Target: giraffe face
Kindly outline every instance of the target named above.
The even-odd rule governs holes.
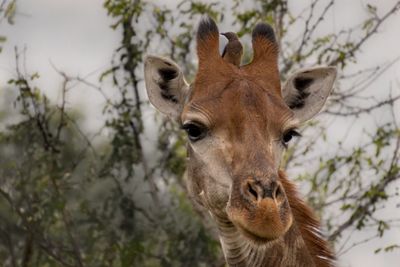
[[[253,32],[253,44],[254,56],[251,64],[244,66],[237,66],[238,59],[226,59],[219,54],[219,35],[217,27],[211,19],[205,19],[200,24],[197,35],[197,53],[199,60],[198,72],[192,87],[188,86],[179,67],[169,59],[151,56],[147,57],[145,64],[145,80],[150,101],[162,112],[177,120],[188,134],[188,187],[192,198],[205,207],[214,215],[226,217],[248,238],[257,242],[267,242],[283,236],[291,226],[293,218],[287,197],[278,175],[279,163],[282,152],[292,138],[297,134],[296,129],[300,123],[312,117],[321,109],[332,87],[336,71],[332,68],[318,68],[301,71],[291,77],[281,91],[277,59],[278,49],[272,28],[265,24],[258,24]]]
[[[292,220],[292,214],[282,186],[278,178],[279,161],[283,150],[290,140],[296,133],[297,122],[292,111],[288,108],[281,97],[269,90],[263,88],[254,81],[239,73],[226,76],[235,78],[205,86],[210,90],[210,94],[202,95],[203,89],[194,83],[192,94],[181,115],[181,120],[183,127],[187,132],[189,141],[188,150],[188,170],[192,195],[196,197],[197,201],[206,207],[215,214],[227,215],[232,222],[245,234],[251,238],[259,240],[270,240],[279,237],[290,227]]]

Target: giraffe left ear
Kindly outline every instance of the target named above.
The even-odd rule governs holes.
[[[304,69],[296,73],[290,77],[283,87],[282,91],[282,95],[287,105],[291,108],[294,113],[296,118],[301,122],[307,121],[317,114],[323,107],[331,91],[332,91],[337,72],[335,67],[315,67],[317,68]]]

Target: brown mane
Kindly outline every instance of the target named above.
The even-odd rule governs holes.
[[[320,223],[309,206],[300,198],[295,185],[291,183],[282,169],[279,173],[279,177],[285,190],[295,221],[299,228],[304,241],[317,267],[333,267],[336,259],[327,241],[323,239],[323,236],[318,232],[320,228]]]

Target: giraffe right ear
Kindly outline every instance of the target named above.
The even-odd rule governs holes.
[[[173,119],[178,119],[182,111],[185,100],[189,90],[189,86],[185,79],[182,71],[174,61],[163,57],[148,55],[144,61],[144,66],[145,84],[149,100],[158,110]]]

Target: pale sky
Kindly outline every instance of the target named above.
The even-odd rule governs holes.
[[[14,46],[22,47],[26,45],[27,49],[27,65],[29,72],[39,72],[41,76],[38,84],[52,100],[59,99],[59,91],[62,79],[52,67],[51,63],[61,70],[72,76],[86,77],[93,82],[97,82],[99,74],[110,66],[110,61],[112,53],[119,43],[120,34],[109,27],[111,22],[102,6],[103,0],[58,0],[18,0],[18,12],[15,25],[9,26],[3,22],[0,29],[0,34],[7,36],[7,40],[0,55],[0,98],[2,93],[1,88],[14,74]],[[392,60],[395,56],[400,56],[400,34],[399,30],[400,18],[400,13],[382,25],[378,34],[366,43],[358,57],[358,62],[347,70],[355,70]],[[339,258],[343,267],[376,267],[380,266],[391,267],[399,267],[400,255],[400,250],[390,253],[381,253],[376,255],[372,252],[381,245],[389,245],[395,243],[400,243],[400,229],[394,229],[382,239],[357,247]],[[365,12],[359,8],[367,3],[379,3],[378,8],[384,12],[396,2],[395,0],[378,0],[370,1],[352,0],[340,0],[335,3],[334,11],[327,15],[328,24],[320,31],[334,32],[343,27],[356,24],[365,18]],[[101,112],[104,102],[93,90],[84,86],[78,86],[71,91],[69,101],[70,105],[82,109],[87,118],[86,129],[90,130],[99,127],[102,123],[104,118]],[[377,92],[377,96],[385,93],[386,88],[399,82],[400,72],[400,64],[398,63],[391,68],[376,82],[380,86],[374,86],[373,90],[384,90]],[[355,126],[353,136],[348,137],[351,142],[356,141],[359,135],[359,131],[373,126],[372,122],[364,121]],[[291,1],[293,10],[299,10],[310,3],[305,0]],[[400,213],[396,207],[395,203],[388,203],[391,208],[386,211],[392,214]],[[340,128],[344,129],[353,121],[341,121]],[[362,238],[371,233],[364,233],[355,234],[355,238]],[[343,137],[343,131],[337,130],[337,140]],[[162,3],[175,4],[176,0],[169,0]],[[155,111],[149,111],[149,116]],[[155,142],[155,138],[148,139]],[[333,140],[332,145],[337,143]]]

